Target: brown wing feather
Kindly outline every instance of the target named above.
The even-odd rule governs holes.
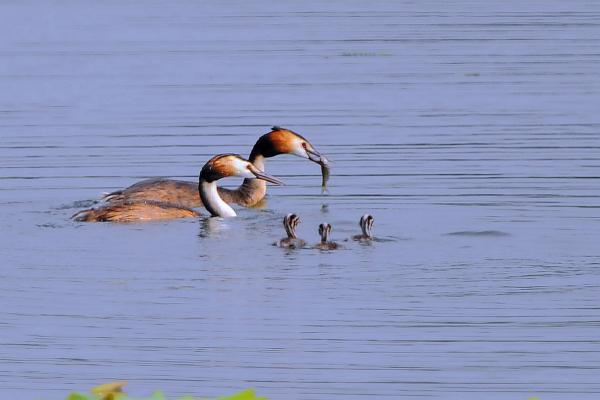
[[[103,199],[111,203],[120,202],[129,202],[152,201],[171,203],[180,205],[191,208],[202,206],[198,190],[198,184],[193,182],[165,179],[149,179],[137,183],[125,189],[113,192],[106,195]]]
[[[82,210],[71,217],[79,222],[135,222],[152,221],[196,217],[200,216],[200,213],[190,208],[167,203],[149,201],[137,202],[128,201],[119,203],[111,203],[95,209]]]
[[[170,203],[179,205],[190,208],[194,208],[203,207],[198,190],[198,184],[193,182],[165,179],[149,179],[137,183],[125,189],[113,192],[104,196],[103,199],[111,204],[126,202],[137,202],[150,201]],[[266,191],[266,182],[256,179],[245,179],[243,184],[238,188],[234,190],[219,187],[218,192],[220,196],[226,203],[230,204],[234,203],[249,207],[254,205],[264,198]]]

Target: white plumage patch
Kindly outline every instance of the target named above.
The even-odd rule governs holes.
[[[309,156],[306,150],[302,144],[304,142],[300,139],[295,137],[294,141],[293,150],[292,154],[304,158],[309,158]]]
[[[242,159],[235,158],[233,162],[233,166],[235,171],[235,176],[246,178],[255,178],[254,174],[248,169],[249,162],[241,160]]]

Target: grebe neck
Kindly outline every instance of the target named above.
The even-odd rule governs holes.
[[[289,238],[292,239],[297,239],[297,237],[295,233],[295,228],[291,227],[290,228],[290,229],[288,233]]]
[[[242,184],[236,189],[238,193],[248,199],[248,203],[252,205],[259,201],[266,195],[267,187],[266,182],[263,180],[251,178],[245,178]],[[248,160],[256,167],[262,171],[265,171],[265,157],[258,152],[253,150]]]
[[[294,227],[291,226],[289,221],[285,221],[287,222],[284,225],[284,227],[288,236],[288,239],[294,239],[298,238],[296,236]]]
[[[227,204],[218,194],[216,181],[209,182],[203,179],[200,179],[199,186],[199,193],[202,201],[207,210],[211,213],[212,216],[227,217],[235,217],[236,214],[232,207]]]
[[[366,223],[363,223],[361,227],[363,235],[365,238],[369,238],[371,237],[371,233],[369,229],[369,228]]]
[[[249,161],[256,167],[262,171],[264,171],[265,165],[265,157],[261,154],[258,152],[253,151],[249,157]]]

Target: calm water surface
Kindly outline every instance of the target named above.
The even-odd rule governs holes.
[[[30,1],[1,3],[0,36],[0,389],[4,398],[61,399],[71,390],[82,390],[111,379],[129,379],[129,392],[141,396],[159,388],[170,394],[219,395],[250,386],[271,399],[364,399],[429,398],[452,399],[596,399],[600,394],[600,213],[600,66],[600,4],[583,1],[427,2],[232,2]],[[206,159],[221,151],[248,154],[255,140],[275,123],[297,130],[334,161],[329,193],[321,196],[318,166],[288,155],[268,160],[268,171],[286,181],[288,186],[271,188],[264,209],[239,209],[239,218],[188,220],[130,225],[74,223],[69,217],[107,192],[155,175],[194,180]],[[283,235],[280,218],[290,211],[301,215],[300,236],[315,244],[318,223],[328,221],[345,249],[335,252],[306,250],[287,252],[270,245]],[[375,216],[376,243],[365,245],[342,241],[358,232],[358,217],[368,211]]]

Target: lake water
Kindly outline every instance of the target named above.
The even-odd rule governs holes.
[[[367,399],[425,398],[454,399],[597,399],[600,394],[600,116],[600,3],[583,1],[428,2],[195,2],[191,1],[5,2],[0,6],[0,265],[0,391],[4,398],[63,399],[70,390],[85,390],[104,381],[128,379],[128,392],[139,397],[159,388],[168,394],[213,396],[251,387],[271,399]],[[222,151],[248,154],[256,138],[275,124],[295,129],[333,160],[329,194],[321,195],[318,165],[285,155],[268,160],[267,171],[287,182],[285,187],[271,187],[263,209],[239,209],[236,219],[196,219],[130,225],[75,223],[69,217],[110,191],[156,175],[194,180],[207,158]],[[324,220],[333,224],[333,237],[346,247],[334,252],[280,250],[270,244],[283,236],[281,217],[291,211],[301,215],[300,236],[312,244],[318,242],[317,225]],[[365,211],[374,214],[376,242],[369,246],[343,241],[359,231],[358,219]],[[226,179],[223,184],[236,186],[240,180]]]

